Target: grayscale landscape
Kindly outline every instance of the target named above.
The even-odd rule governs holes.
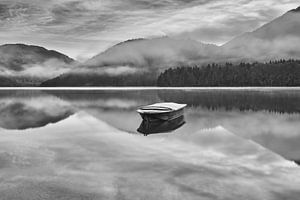
[[[300,194],[300,2],[296,0],[156,0],[0,0],[0,200],[183,200],[298,200]]]

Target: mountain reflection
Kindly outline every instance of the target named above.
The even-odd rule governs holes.
[[[300,98],[294,91],[256,92],[241,91],[237,92],[204,91],[200,90],[190,91],[183,90],[163,91],[154,90],[148,91],[48,91],[38,92],[26,91],[22,92],[18,91],[5,92],[0,90],[0,127],[0,167],[1,175],[0,199],[136,199],[165,199],[166,195],[171,194],[170,199],[245,199],[298,199],[300,183],[300,168],[292,160],[299,164],[300,158],[300,114],[298,108]],[[181,101],[189,103],[183,116],[173,121],[161,122],[144,122],[136,111],[139,106],[168,100],[177,102]],[[156,134],[146,138],[137,132],[137,126],[140,133],[149,134],[165,132],[173,132],[169,134]],[[260,96],[271,101],[272,107],[267,106]],[[296,100],[290,105],[284,105],[284,95],[289,101]],[[4,130],[4,129],[23,129],[21,130]],[[274,192],[280,196],[275,198]],[[235,108],[235,101],[239,102]]]
[[[167,121],[161,120],[143,120],[138,129],[138,131],[146,136],[152,134],[161,133],[165,133],[173,131],[179,128],[185,124],[185,120],[183,115],[179,117],[172,120]]]
[[[160,102],[175,102],[188,104],[189,107],[197,107],[206,108],[210,110],[218,110],[222,109],[226,110],[255,111],[267,111],[281,113],[300,113],[300,94],[299,90],[288,89],[276,90],[269,89],[249,90],[204,90],[185,90],[180,90],[113,90],[65,91],[46,91],[49,93],[67,101],[82,106],[82,107],[93,106],[104,109],[134,109],[138,106],[149,103]]]
[[[136,132],[136,128],[140,125],[139,131],[148,133],[155,132],[154,127],[158,129],[161,125],[151,125],[151,130],[147,129],[146,122],[142,122],[139,116],[135,111],[138,106],[159,102],[164,102],[168,101],[187,104],[185,120],[189,123],[177,131],[179,135],[174,134],[174,137],[179,137],[184,140],[189,140],[191,136],[201,130],[221,126],[233,133],[243,138],[249,139],[290,160],[299,160],[300,144],[300,94],[299,90],[287,89],[228,90],[207,90],[203,89],[199,90],[136,90],[128,91],[124,90],[106,91],[47,91],[68,102],[78,109],[82,110],[96,118],[120,130],[128,132]]]
[[[138,131],[144,134],[151,134],[163,132],[168,132],[176,129],[172,137],[193,142],[198,141],[192,138],[196,137],[200,130],[214,128],[219,126],[242,138],[249,139],[274,152],[290,160],[299,160],[300,144],[300,94],[299,90],[288,89],[276,90],[269,89],[249,90],[203,90],[123,90],[55,91],[50,91],[36,92],[28,91],[20,92],[12,91],[8,92],[0,91],[0,127],[7,129],[22,129],[42,127],[50,123],[56,123],[65,119],[76,112],[81,111],[99,121],[124,132],[136,134]],[[174,122],[150,124],[142,120],[136,111],[137,107],[157,102],[169,101],[188,104],[183,121],[189,122],[178,130],[177,128],[183,123],[179,120]],[[157,137],[164,137],[163,133]]]
[[[72,109],[64,102],[56,97],[37,91],[26,92],[18,91],[11,91],[7,92],[1,91],[0,100],[0,127],[5,129],[16,130],[22,130],[32,128],[37,128],[45,126],[51,123],[56,123],[68,117],[74,113]]]

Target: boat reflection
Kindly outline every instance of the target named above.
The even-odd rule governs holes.
[[[143,134],[146,136],[151,134],[166,133],[171,132],[181,127],[186,123],[185,120],[184,115],[183,115],[179,117],[171,120],[165,121],[167,120],[143,120],[140,126],[137,130],[138,132]]]

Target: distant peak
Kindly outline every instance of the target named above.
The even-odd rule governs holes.
[[[5,44],[1,46],[4,47],[12,47],[27,48],[37,48],[43,49],[47,50],[43,47],[34,45],[29,45],[21,43],[16,43],[14,44]]]
[[[300,5],[299,7],[290,11],[291,12],[300,12]]]
[[[144,38],[137,38],[135,39],[130,39],[119,43],[114,46],[116,46],[121,45],[126,43],[130,43],[133,42],[147,40]]]

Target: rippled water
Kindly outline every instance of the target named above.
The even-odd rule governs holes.
[[[300,90],[296,89],[214,90],[120,90],[50,91],[10,90],[0,91],[0,199],[151,199],[298,199],[300,194],[300,167],[295,163],[300,162]],[[151,103],[169,101],[188,104],[183,118],[169,123],[144,124],[136,111],[137,107]],[[149,125],[153,134],[146,137],[140,132],[149,131]]]

